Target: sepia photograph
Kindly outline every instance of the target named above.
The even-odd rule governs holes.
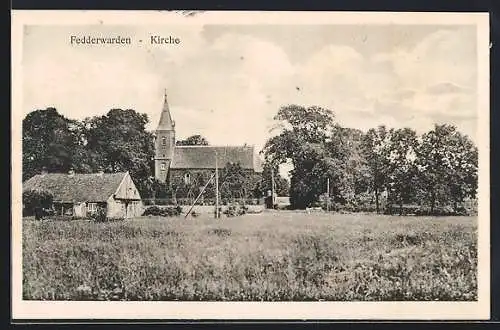
[[[488,15],[432,13],[139,12],[27,12],[13,12],[13,41],[12,178],[13,306],[19,317],[36,318],[283,318],[484,319],[489,317],[489,140]]]

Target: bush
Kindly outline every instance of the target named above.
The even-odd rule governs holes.
[[[23,192],[23,201],[24,211],[24,215],[35,215],[36,219],[40,219],[52,208],[53,200],[53,196],[50,192],[43,190],[30,190]]]
[[[230,205],[222,212],[228,217],[233,217],[237,215],[237,210],[235,205]]]
[[[247,213],[249,208],[244,204],[242,205],[240,205],[238,212],[239,215],[243,215]]]
[[[414,214],[418,216],[451,216],[470,215],[468,211],[463,207],[459,207],[455,210],[450,206],[436,206],[432,212],[430,206],[422,205],[424,206],[412,205],[403,205],[403,210],[402,214],[405,215],[410,214]],[[400,214],[400,206],[395,204],[388,204],[383,214],[391,215],[396,214]]]
[[[146,209],[143,214],[143,216],[157,216],[168,217],[179,216],[182,212],[182,207],[178,205],[176,206],[171,206],[161,207],[154,205],[156,206],[151,206],[147,208]]]
[[[240,216],[245,214],[247,213],[249,208],[244,204],[236,205],[238,204],[230,204],[222,213],[226,215],[228,217]]]
[[[419,210],[420,208],[421,210],[421,206],[417,205],[409,204],[403,204],[402,206],[398,204],[388,204],[385,209],[384,214],[391,215],[404,215],[413,214],[417,215]]]
[[[90,216],[91,219],[96,222],[104,222],[108,221],[106,209],[102,207],[98,206],[96,211],[91,213]]]

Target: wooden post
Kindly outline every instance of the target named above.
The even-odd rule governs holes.
[[[274,210],[275,200],[275,186],[274,173],[274,169],[275,168],[271,167],[271,195],[272,207]]]
[[[330,181],[328,177],[327,179],[327,203],[326,208],[327,212],[329,211],[330,197]]]
[[[218,172],[218,168],[217,151],[215,151],[215,177],[216,193],[215,191],[216,205],[215,218],[219,218],[219,183]]]
[[[191,212],[199,198],[200,198],[210,182],[211,182],[215,175],[216,174],[213,174],[202,189],[199,194],[194,201],[189,210],[186,214],[185,217],[186,218]]]

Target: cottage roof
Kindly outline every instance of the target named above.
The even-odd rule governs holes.
[[[167,99],[167,95],[165,90],[164,101],[164,103],[159,122],[157,129],[157,131],[168,130],[173,130],[175,125],[175,124],[172,119]]]
[[[105,173],[83,174],[73,174],[53,173],[36,175],[23,183],[23,191],[30,190],[45,190],[51,192],[54,197],[54,201],[65,202],[105,202],[112,195],[116,192],[122,181],[128,172],[121,172],[119,173]]]
[[[247,169],[251,169],[257,172],[262,172],[262,164],[260,159],[254,150],[254,146],[175,146],[173,160],[170,167],[172,169],[214,169],[215,165],[216,153],[217,155],[218,167],[222,168],[228,163],[239,163],[242,168]]]

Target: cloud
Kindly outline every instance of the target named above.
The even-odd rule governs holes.
[[[68,117],[79,118],[106,113],[111,107],[132,108],[149,115],[151,122],[148,128],[154,129],[162,106],[163,90],[166,87],[179,138],[184,138],[192,134],[202,134],[213,144],[238,144],[247,143],[263,146],[273,124],[272,119],[280,106],[288,104],[319,105],[333,109],[339,121],[347,126],[365,129],[381,124],[398,127],[409,126],[420,132],[431,129],[433,120],[448,118],[471,135],[475,135],[475,81],[476,70],[475,47],[470,36],[462,30],[445,30],[432,33],[410,48],[394,48],[371,56],[349,46],[332,42],[314,50],[301,60],[292,62],[289,54],[276,42],[249,34],[223,33],[209,40],[204,38],[202,26],[185,26],[181,27],[159,27],[136,31],[136,37],[146,40],[151,31],[162,36],[175,35],[182,37],[182,46],[143,45],[139,47],[78,50],[62,43],[32,47],[24,68],[25,112],[48,106],[55,106]],[[33,40],[58,40],[53,33],[42,38],[35,30]]]
[[[439,83],[428,87],[426,91],[426,92],[430,94],[434,94],[438,95],[440,94],[459,93],[457,94],[464,93],[469,93],[471,90],[468,88],[461,87],[455,84],[447,82],[442,82],[444,83]]]
[[[412,48],[404,50],[398,49],[392,52],[377,54],[371,58],[372,63],[383,63],[387,68],[391,68],[394,80],[398,82],[397,88],[382,95],[378,100],[377,111],[388,114],[392,113],[395,118],[399,118],[399,124],[408,125],[422,131],[431,128],[432,121],[449,117],[449,122],[457,125],[468,134],[475,138],[475,124],[465,124],[460,118],[466,118],[470,121],[474,121],[477,116],[476,109],[476,57],[473,30],[458,29],[460,30],[441,30],[431,34],[423,39]]]

